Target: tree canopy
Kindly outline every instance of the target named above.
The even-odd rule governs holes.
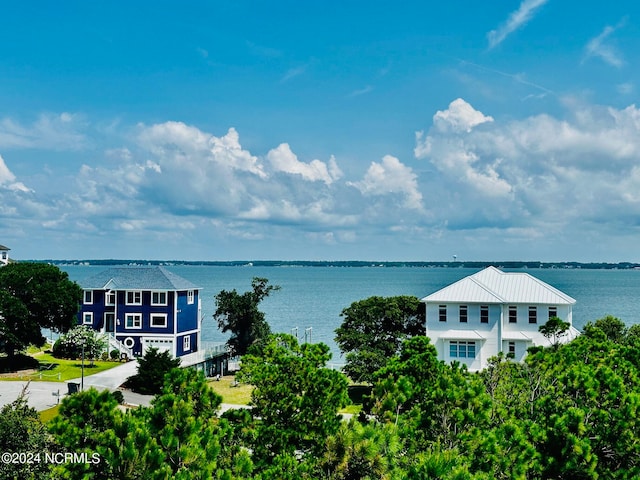
[[[374,372],[383,367],[391,357],[398,353],[403,340],[416,335],[425,335],[425,305],[415,296],[405,296],[383,297],[375,296],[355,302],[342,311],[341,315],[345,319],[337,330],[335,339],[341,351],[346,354],[346,365],[344,369],[351,379],[357,382],[371,382]]]
[[[30,344],[41,346],[46,342],[40,329],[48,328],[61,333],[66,332],[77,323],[76,317],[82,297],[82,290],[77,283],[70,281],[67,274],[54,265],[24,262],[25,263],[12,263],[0,268],[0,349],[11,356],[18,350],[22,350]]]
[[[215,296],[216,310],[213,316],[222,332],[232,332],[227,344],[234,355],[243,355],[247,353],[249,347],[266,339],[271,333],[271,329],[265,318],[264,313],[258,309],[260,302],[271,294],[271,292],[279,290],[280,286],[270,284],[267,278],[254,277],[251,284],[253,290],[240,294],[235,289],[230,291],[222,290]]]

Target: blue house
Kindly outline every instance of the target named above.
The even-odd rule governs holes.
[[[78,317],[79,324],[86,325],[110,337],[110,349],[117,348],[131,355],[141,356],[151,346],[163,351],[169,351],[175,358],[198,352],[201,332],[201,312],[200,287],[160,266],[129,266],[110,268],[84,280],[80,284],[84,291],[82,304]]]

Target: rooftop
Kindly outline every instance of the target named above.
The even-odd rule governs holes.
[[[85,289],[141,290],[173,290],[177,291],[190,290],[197,290],[201,288],[189,281],[175,274],[160,266],[134,266],[128,267],[116,267],[105,270],[80,282],[80,286]]]
[[[464,278],[423,298],[422,301],[428,303],[462,303],[505,304],[505,303],[518,304],[526,303],[531,304],[567,305],[576,303],[574,299],[559,290],[527,273],[517,272],[504,272],[494,267],[488,267],[472,275]]]

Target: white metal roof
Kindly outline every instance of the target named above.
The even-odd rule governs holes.
[[[422,301],[428,303],[470,303],[493,304],[533,304],[566,305],[576,303],[575,299],[546,283],[526,273],[518,272],[504,272],[494,267],[488,267],[483,270],[462,279],[450,285],[423,298]]]

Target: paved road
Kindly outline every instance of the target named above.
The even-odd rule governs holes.
[[[81,383],[81,377],[68,382],[24,381],[0,381],[0,407],[12,402],[17,399],[23,388],[27,387],[27,401],[29,405],[39,411],[53,407],[68,394],[68,383]],[[133,361],[127,363],[99,373],[84,377],[84,389],[93,387],[99,390],[107,389],[111,391],[115,390],[130,376],[137,372],[137,362]],[[149,406],[153,396],[137,394],[128,390],[122,390],[125,402],[130,405]],[[248,408],[241,405],[221,404],[220,413],[230,409],[241,408]]]
[[[25,381],[0,381],[0,407],[16,400],[25,387],[28,405],[34,407],[39,411],[54,407],[68,392],[68,383],[82,384],[82,378],[76,378],[67,382]],[[111,391],[116,389],[130,376],[137,372],[137,361],[131,361],[105,371],[92,375],[84,377],[84,389],[93,387],[99,390],[107,389]],[[123,391],[126,402],[138,405],[148,405],[152,396],[138,395],[127,391]]]

